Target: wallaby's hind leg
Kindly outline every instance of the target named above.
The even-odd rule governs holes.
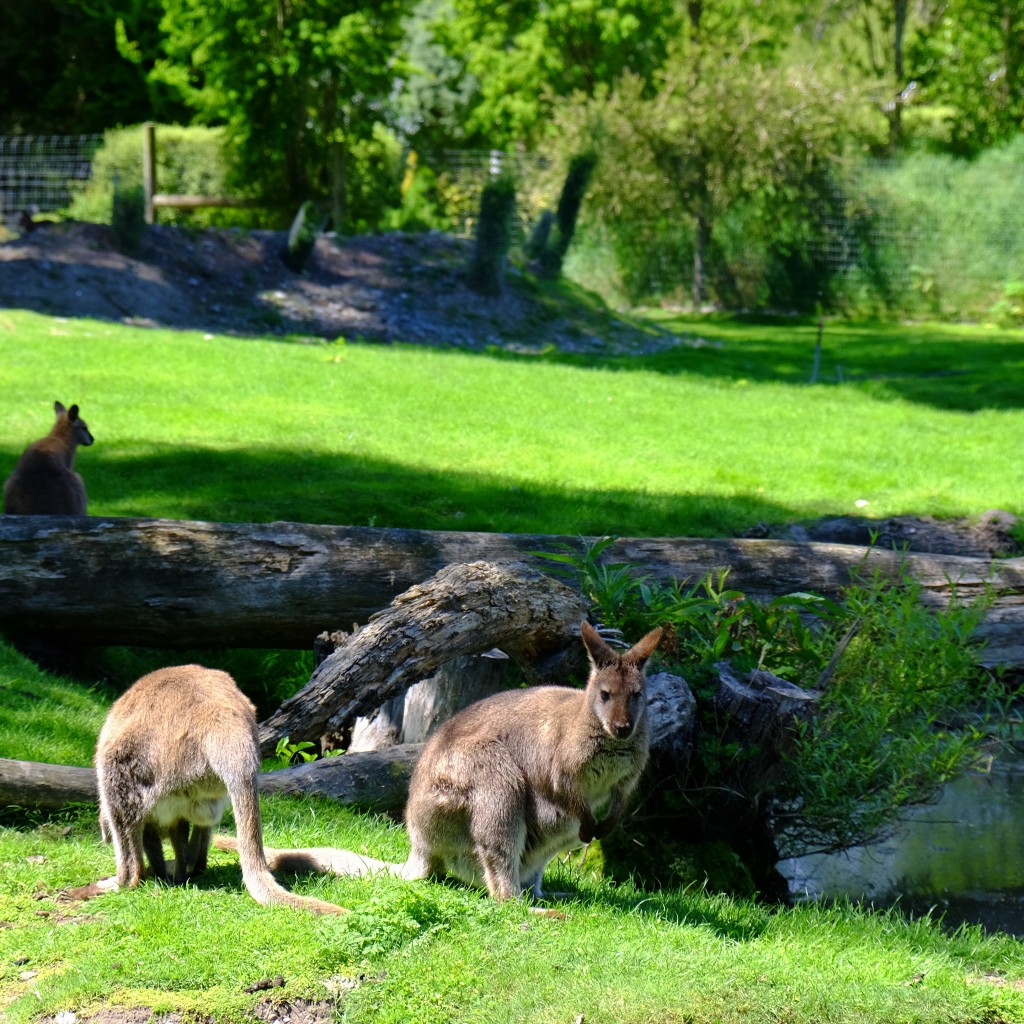
[[[122,748],[113,751],[97,765],[100,799],[100,816],[113,841],[117,870],[118,885],[123,888],[138,886],[145,874],[144,853],[150,860],[153,870],[160,877],[167,877],[160,837],[154,826],[144,825],[151,806],[146,795],[152,791],[155,773],[148,761],[139,757],[136,749]]]
[[[150,872],[153,877],[160,879],[169,879],[168,871],[164,855],[162,839],[158,830],[154,824],[148,822],[143,825],[142,832],[142,846],[150,866]],[[174,842],[174,829],[171,830],[172,846]]]
[[[110,827],[115,853],[117,882],[119,887],[126,888],[137,886],[141,882],[144,875],[143,844],[143,828],[141,824],[127,823],[112,815],[108,821]]]
[[[193,877],[203,873],[207,867],[209,849],[212,837],[212,827],[208,826],[193,825],[187,853],[188,876]]]
[[[490,895],[498,902],[519,897],[521,893],[520,867],[526,840],[526,828],[524,812],[525,794],[514,784],[491,786],[484,799],[479,797],[471,815],[470,831],[476,855],[480,863],[484,882]]]
[[[189,836],[189,823],[186,819],[182,818],[169,827],[168,833],[169,839],[174,852],[174,871],[172,881],[174,885],[181,885],[187,880],[189,868],[188,848]]]

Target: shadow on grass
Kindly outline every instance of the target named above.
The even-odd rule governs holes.
[[[784,522],[806,513],[748,495],[722,497],[694,493],[656,494],[630,490],[601,491],[570,487],[520,485],[483,474],[426,471],[382,460],[352,456],[303,453],[282,449],[224,451],[172,448],[139,456],[124,456],[115,449],[96,447],[83,471],[90,496],[90,512],[95,515],[136,516],[227,522],[286,521],[319,524],[516,533],[545,533],[596,536],[729,536],[762,521]],[[2,462],[12,464],[18,453],[7,447]]]
[[[881,400],[899,399],[951,411],[971,412],[986,409],[1016,409],[1024,407],[1024,333],[932,324],[919,326],[885,324],[828,322],[824,328],[818,388],[851,385]],[[809,319],[719,316],[704,319],[660,318],[659,327],[679,337],[679,344],[646,356],[593,357],[546,352],[541,358],[557,363],[688,376],[723,381],[810,385],[818,330],[817,322]],[[535,359],[539,357],[492,351],[491,356],[509,359]]]

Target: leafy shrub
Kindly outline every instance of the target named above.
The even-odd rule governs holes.
[[[930,799],[944,783],[967,770],[980,755],[984,738],[977,715],[991,710],[994,720],[1005,717],[1006,697],[1001,680],[975,665],[971,638],[986,606],[984,600],[969,606],[954,598],[948,609],[935,613],[921,602],[921,587],[907,576],[894,582],[876,575],[853,583],[838,602],[802,592],[761,602],[726,586],[727,572],[714,573],[695,583],[660,583],[622,563],[607,563],[600,558],[610,539],[583,548],[550,555],[594,603],[603,622],[633,638],[660,624],[667,630],[660,655],[687,680],[696,699],[695,755],[641,792],[642,814],[622,835],[604,843],[608,869],[664,879],[680,836],[723,842],[740,858],[761,892],[769,891],[777,859],[817,850],[840,850],[877,840],[896,823],[901,808]],[[719,716],[714,701],[719,661],[728,661],[737,674],[762,667],[805,689],[825,688],[815,713],[795,727],[768,779],[760,768],[762,751],[747,748]]]
[[[231,196],[239,198],[255,198],[254,194],[231,180],[231,157],[226,145],[223,130],[219,128],[159,126],[156,131],[156,162],[157,190],[162,193]],[[94,157],[90,184],[73,201],[67,213],[74,218],[99,223],[111,223],[115,188],[127,191],[142,187],[142,126],[106,131],[102,145]],[[265,226],[280,219],[280,212],[260,209],[214,208],[192,210],[160,208],[158,218],[161,223],[202,227],[212,225]]]

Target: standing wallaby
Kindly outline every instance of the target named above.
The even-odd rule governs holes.
[[[82,478],[73,468],[77,446],[90,446],[94,440],[76,404],[67,409],[58,401],[54,403],[56,422],[48,435],[28,446],[19,459],[3,487],[3,510],[5,514],[28,515],[85,515],[87,504],[86,492]]]
[[[658,627],[621,655],[615,652],[586,621],[580,629],[592,669],[585,690],[550,685],[502,692],[468,706],[444,723],[429,739],[413,773],[405,817],[411,845],[410,856],[402,866],[344,851],[325,849],[266,851],[270,863],[277,867],[354,874],[383,870],[409,878],[422,878],[447,872],[473,885],[483,883],[494,900],[504,901],[530,888],[539,898],[544,867],[556,854],[607,835],[620,820],[648,759],[649,742],[644,667],[663,634]],[[217,837],[218,848],[234,848],[233,842]],[[596,816],[607,807],[607,815],[599,823]]]
[[[173,881],[180,884],[205,870],[212,829],[220,821],[229,796],[234,813],[244,884],[259,904],[285,904],[322,913],[344,913],[344,908],[288,892],[276,882],[265,859],[256,779],[260,761],[255,709],[228,674],[194,665],[161,669],[139,678],[112,706],[99,735],[96,752],[101,833],[106,841],[114,841],[118,886],[134,887],[143,879],[145,854],[155,877],[168,878],[161,840],[169,838],[175,854]]]

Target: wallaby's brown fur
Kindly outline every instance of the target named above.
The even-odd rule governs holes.
[[[48,435],[28,446],[5,482],[3,490],[3,509],[5,514],[30,515],[85,515],[87,504],[86,490],[82,478],[74,469],[76,447],[92,445],[94,439],[75,404],[67,410],[59,401],[54,404],[56,422]]]
[[[345,875],[384,870],[409,878],[422,878],[447,872],[471,884],[484,884],[492,897],[502,902],[529,888],[540,897],[543,870],[553,855],[607,835],[620,820],[648,759],[649,744],[644,669],[663,632],[655,628],[623,655],[613,650],[586,621],[580,628],[592,669],[584,691],[551,685],[504,692],[470,705],[443,724],[428,741],[413,773],[405,816],[412,849],[404,865],[396,865],[337,849],[266,851],[271,864],[293,869],[326,870]],[[232,848],[231,842],[216,839],[219,848]],[[608,808],[600,823],[596,816]]]
[[[144,876],[144,853],[155,877],[168,878],[161,840],[169,838],[175,854],[173,881],[179,884],[205,870],[212,831],[221,818],[229,797],[234,812],[243,879],[253,899],[263,904],[284,904],[321,913],[344,913],[344,908],[288,892],[274,880],[264,853],[256,777],[260,767],[258,733],[254,708],[229,675],[193,664],[158,670],[139,679],[113,704],[99,735],[96,754],[101,832],[114,846],[119,887],[136,887]]]

